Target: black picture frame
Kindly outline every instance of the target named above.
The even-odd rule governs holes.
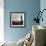
[[[10,27],[14,27],[12,28],[19,27],[25,27],[25,12],[10,12]]]

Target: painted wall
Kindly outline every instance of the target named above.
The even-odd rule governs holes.
[[[0,42],[4,41],[4,5],[3,0],[0,0]]]
[[[4,0],[4,34],[5,38],[4,36],[5,40],[10,41],[17,41],[21,38],[25,36],[28,32],[32,30],[32,25],[36,23],[33,22],[34,17],[38,16],[36,15],[36,11],[37,13],[40,9],[40,0]],[[10,12],[19,12],[17,11],[24,12],[26,13],[25,17],[26,15],[26,26],[23,28],[11,28],[10,25]]]
[[[43,19],[43,23],[41,20],[40,25],[41,25],[46,27],[46,10],[43,12],[43,16],[42,14],[44,21]],[[41,11],[44,9],[46,9],[46,4],[46,0],[41,0],[40,3],[40,7]]]

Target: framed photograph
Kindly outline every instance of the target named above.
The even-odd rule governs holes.
[[[24,27],[25,25],[25,18],[24,15],[25,17],[25,12],[10,12],[10,27]]]

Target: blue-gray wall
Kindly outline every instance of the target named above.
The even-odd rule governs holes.
[[[38,12],[40,8],[40,0],[4,0],[4,34],[5,38],[4,36],[5,40],[10,41],[17,41],[21,38],[25,36],[28,32],[32,30],[32,24],[34,24],[33,20],[35,16],[36,18],[36,15],[37,17],[36,12]],[[26,27],[22,28],[11,28],[10,25],[10,12],[19,12],[17,11],[21,12],[25,12],[26,13],[25,17],[26,15]]]
[[[46,10],[43,12],[42,18],[43,16],[43,23],[41,20],[40,25],[41,25],[46,27]],[[40,3],[40,10],[43,11],[41,10],[46,9],[46,4],[46,0],[41,0]]]

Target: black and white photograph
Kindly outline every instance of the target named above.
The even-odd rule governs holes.
[[[24,12],[11,12],[10,15],[10,26],[13,27],[24,27]]]

